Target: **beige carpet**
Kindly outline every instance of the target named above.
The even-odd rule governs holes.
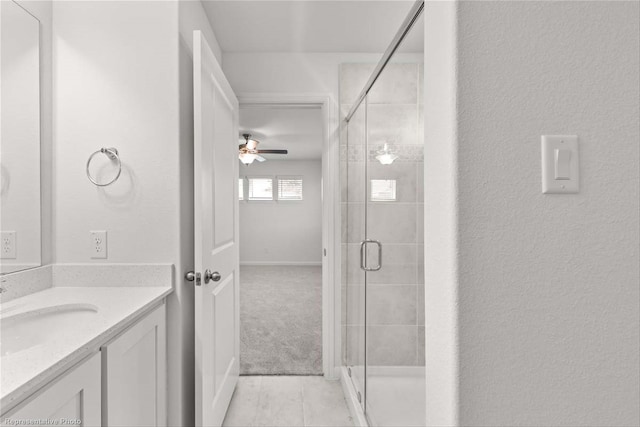
[[[240,266],[240,371],[242,375],[322,375],[322,284],[321,267],[297,266]]]

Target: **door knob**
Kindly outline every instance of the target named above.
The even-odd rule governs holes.
[[[221,276],[219,272],[212,272],[208,269],[206,269],[204,275],[204,280],[206,285],[211,280],[215,282],[219,281],[221,278]]]
[[[201,274],[196,272],[190,271],[185,274],[185,279],[192,282],[195,281],[196,286],[200,286],[201,284]]]

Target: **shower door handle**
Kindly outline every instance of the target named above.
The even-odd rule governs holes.
[[[371,272],[380,270],[382,266],[382,246],[380,242],[376,240],[371,239],[367,239],[362,241],[360,245],[360,266],[362,270]],[[368,243],[375,243],[378,247],[378,262],[377,266],[372,268],[368,268],[365,264],[365,253],[366,247]]]

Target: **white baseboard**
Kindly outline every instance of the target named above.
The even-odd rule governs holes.
[[[322,262],[304,261],[267,261],[269,262],[261,261],[241,261],[240,264],[242,266],[322,266]]]
[[[346,402],[354,422],[354,425],[358,427],[368,427],[368,423],[358,400],[356,391],[348,375],[347,368],[342,366],[341,371],[340,379]]]

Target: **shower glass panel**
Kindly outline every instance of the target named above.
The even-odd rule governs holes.
[[[369,424],[373,426],[421,426],[425,424],[425,372],[423,234],[423,180],[422,63],[388,63],[352,117],[345,125],[341,150],[343,229],[343,335],[344,361]],[[344,92],[349,93],[349,80],[364,81],[372,69],[365,64],[344,64],[341,68]]]
[[[372,426],[420,426],[425,424],[424,323],[423,238],[423,157],[421,76],[422,66],[416,63],[389,63],[368,93],[366,105],[366,120],[365,211],[365,239],[381,242],[382,260],[378,260],[378,244],[367,244],[366,266],[373,270],[380,263],[380,270],[365,272],[365,356],[366,416]]]
[[[342,261],[343,335],[344,363],[369,426],[424,426],[426,422],[424,266],[423,259],[424,234],[423,109],[423,51],[421,43],[424,25],[420,16],[424,3],[416,1],[381,60],[376,64],[342,64],[340,68],[340,104],[345,118],[341,140],[342,228]]]
[[[342,176],[343,188],[343,215],[346,231],[343,235],[343,256],[345,261],[343,267],[344,303],[345,310],[344,349],[345,363],[363,410],[366,397],[365,374],[366,357],[365,302],[365,285],[366,275],[360,264],[360,244],[365,238],[366,207],[364,189],[366,163],[365,159],[366,149],[366,130],[367,114],[366,99],[348,124],[346,130],[346,144],[343,148]]]

